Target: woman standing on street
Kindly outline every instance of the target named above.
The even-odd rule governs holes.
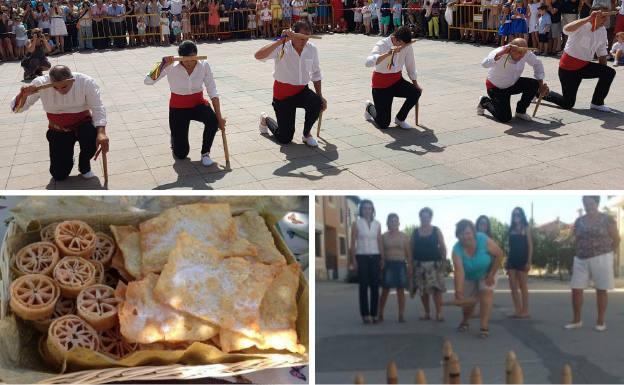
[[[442,313],[442,295],[446,290],[445,282],[446,262],[446,258],[447,252],[443,236],[439,228],[431,225],[433,212],[430,208],[426,207],[419,211],[420,227],[414,230],[411,240],[412,250],[412,254],[414,262],[413,283],[411,293],[412,297],[419,292],[424,310],[424,315],[420,317],[420,320],[431,320],[430,301],[431,296],[435,307],[435,319],[440,322],[444,320]]]
[[[379,298],[379,289],[382,255],[383,249],[382,245],[381,226],[379,222],[375,219],[375,210],[372,201],[368,200],[364,200],[360,202],[358,219],[352,224],[352,233],[350,249],[352,269],[357,271],[359,284],[359,293],[360,311],[363,322],[367,324],[376,321]],[[370,290],[370,300],[369,297],[369,288]]]
[[[528,305],[528,274],[532,263],[533,245],[530,227],[523,209],[519,207],[515,207],[512,212],[511,223],[509,231],[509,253],[506,267],[508,272],[510,289],[515,310],[515,313],[509,317],[511,318],[525,319],[530,317]]]
[[[382,269],[383,279],[381,296],[379,310],[378,322],[383,322],[384,318],[383,315],[386,302],[391,288],[396,290],[397,294],[399,317],[399,322],[405,322],[404,314],[405,306],[405,291],[411,278],[412,267],[409,243],[409,238],[405,233],[399,230],[400,224],[398,214],[392,213],[387,216],[387,223],[388,231],[382,235],[382,246],[383,252]]]
[[[583,300],[583,290],[588,287],[592,280],[596,289],[597,303],[597,318],[595,330],[599,332],[606,331],[605,315],[607,307],[607,290],[614,289],[614,260],[615,254],[619,248],[620,239],[615,221],[612,217],[599,211],[600,196],[583,196],[583,203],[585,210],[585,214],[577,219],[574,225],[574,232],[576,244],[576,254],[574,258],[571,282],[573,311],[573,321],[565,326],[566,329],[576,329],[582,327],[581,315]]]

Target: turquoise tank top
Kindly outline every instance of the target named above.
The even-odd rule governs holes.
[[[468,256],[459,242],[455,244],[453,251],[456,255],[460,256],[462,260],[466,280],[477,281],[485,278],[491,266],[492,258],[488,251],[487,246],[488,238],[486,234],[477,231],[476,236],[476,250],[474,256]]]

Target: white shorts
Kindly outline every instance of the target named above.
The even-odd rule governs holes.
[[[582,259],[574,257],[572,278],[570,284],[572,289],[584,289],[589,287],[592,280],[595,288],[599,290],[610,290],[614,289],[614,254],[611,252],[586,259]]]
[[[478,297],[480,291],[489,290],[494,291],[496,287],[498,280],[498,275],[496,275],[494,280],[494,284],[490,286],[486,285],[485,279],[477,280],[479,281],[467,280],[464,281],[464,297],[467,298],[474,297]]]

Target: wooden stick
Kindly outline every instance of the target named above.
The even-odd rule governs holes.
[[[511,383],[511,375],[513,364],[515,363],[516,359],[516,355],[514,351],[509,351],[507,354],[505,362],[505,381],[507,384]]]
[[[354,380],[354,384],[363,384],[365,383],[364,378],[361,374],[357,373]]]
[[[321,126],[322,124],[323,111],[321,111],[319,115],[317,129],[317,137],[320,137]]]
[[[64,86],[74,82],[75,78],[70,78],[68,79],[67,79],[56,82],[47,83],[39,86],[35,86],[34,88],[34,92],[35,92],[56,86]]]
[[[442,305],[447,306],[454,306],[463,307],[475,305],[477,303],[477,299],[473,297],[470,297],[460,300],[443,301]]]
[[[225,128],[221,130],[222,134],[222,137],[224,152],[226,162],[226,166],[229,167],[230,165],[229,152],[226,135],[225,130]]]
[[[419,104],[417,103],[415,107],[415,122],[416,126],[419,126]]]
[[[511,369],[510,378],[510,384],[523,384],[524,382],[523,372],[521,367],[517,360],[515,360],[513,365]]]
[[[449,382],[449,363],[451,356],[453,352],[451,344],[449,340],[446,340],[443,345],[443,359],[442,364],[443,372],[442,383],[444,384],[448,384]]]
[[[174,56],[173,61],[177,61],[181,62],[199,60],[206,60],[207,58],[207,56],[183,56],[179,57],[175,57]]]
[[[107,158],[107,154],[106,152],[102,152],[102,159],[104,178],[104,185],[107,189],[108,187],[108,169]]]
[[[387,383],[390,384],[398,384],[398,372],[397,367],[394,361],[392,361],[388,364],[387,369]]]
[[[416,373],[415,380],[415,384],[427,384],[427,380],[424,372],[422,369],[418,369]]]
[[[458,357],[456,353],[452,353],[451,357],[449,361],[449,384],[461,384],[461,370],[460,363]]]
[[[475,367],[474,367],[470,375],[470,384],[483,384],[483,382],[481,372],[479,367],[477,366]]]
[[[572,372],[571,368],[569,364],[565,364],[563,367],[562,372],[561,383],[564,384],[573,384]]]
[[[542,100],[542,97],[541,92],[538,98],[538,100],[537,102],[532,116],[535,117],[538,109],[540,105]]]

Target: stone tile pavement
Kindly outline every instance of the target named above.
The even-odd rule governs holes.
[[[157,58],[175,53],[175,47],[155,47],[96,53],[80,53],[50,58],[53,64],[64,64],[95,77],[101,86],[108,113],[108,132],[112,142],[109,158],[110,189],[318,189],[624,189],[624,113],[604,114],[588,110],[589,102],[595,81],[585,81],[581,87],[576,110],[562,111],[544,103],[538,112],[539,119],[533,123],[514,121],[505,125],[475,114],[475,104],[484,90],[485,70],[478,64],[491,48],[438,41],[421,41],[415,44],[416,62],[424,92],[420,105],[420,128],[409,131],[392,128],[382,132],[363,120],[363,102],[370,97],[370,70],[362,63],[377,39],[360,35],[327,35],[317,42],[324,74],[323,90],[330,106],[324,115],[319,149],[311,149],[299,142],[303,115],[299,113],[297,142],[282,147],[257,132],[258,115],[264,110],[271,114],[272,64],[254,61],[253,52],[267,42],[263,40],[200,44],[200,53],[208,56],[214,72],[226,117],[231,168],[225,169],[221,137],[216,137],[212,155],[219,164],[206,168],[199,163],[201,130],[198,122],[191,125],[191,160],[175,162],[170,154],[167,111],[168,91],[166,81],[151,87],[143,86],[143,77]],[[86,181],[75,175],[61,183],[54,183],[47,172],[48,162],[45,115],[39,105],[26,113],[13,115],[7,106],[21,85],[22,72],[18,63],[1,63],[0,68],[0,164],[0,189],[102,189],[102,178]],[[619,111],[624,111],[623,69],[619,70],[607,102]],[[553,89],[559,90],[556,59],[544,58],[547,80]],[[98,175],[102,175],[101,164],[93,167]],[[407,121],[414,122],[413,112]]]

